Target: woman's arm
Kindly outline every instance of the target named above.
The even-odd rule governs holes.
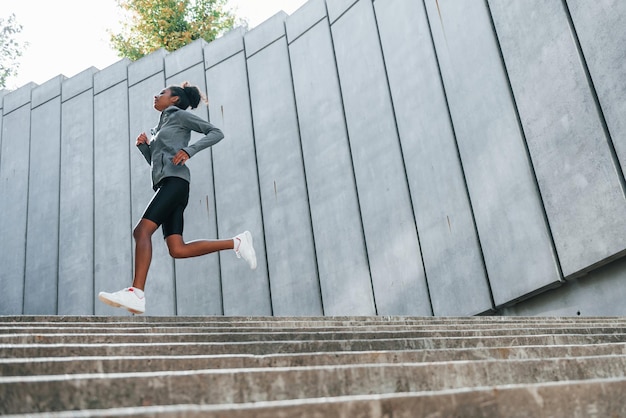
[[[145,132],[143,132],[138,136],[136,141],[136,145],[141,153],[142,153],[149,165],[150,163],[151,165],[151,152],[148,138]]]
[[[191,157],[200,151],[214,145],[224,138],[224,135],[220,129],[192,113],[188,111],[180,111],[176,114],[181,116],[180,117],[182,125],[191,130],[205,134],[205,136],[196,141],[192,144],[182,149]]]

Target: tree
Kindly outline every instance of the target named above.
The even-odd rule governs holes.
[[[127,14],[127,20],[122,22],[122,33],[112,34],[111,41],[113,48],[117,50],[120,56],[136,60],[161,48],[173,51],[198,39],[203,39],[210,42],[223,33],[233,28],[235,24],[235,17],[232,11],[226,9],[227,0],[118,0],[118,4]]]
[[[6,87],[6,82],[8,78],[17,75],[19,64],[18,59],[22,56],[23,50],[29,45],[25,42],[21,42],[16,39],[23,27],[17,23],[15,15],[13,13],[8,19],[0,18],[0,88]]]

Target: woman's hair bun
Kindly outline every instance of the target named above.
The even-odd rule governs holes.
[[[178,86],[170,86],[169,88],[173,95],[179,97],[179,99],[176,106],[184,110],[190,107],[193,109],[197,108],[201,100],[206,102],[206,98],[202,94],[197,86],[190,85],[187,81]]]

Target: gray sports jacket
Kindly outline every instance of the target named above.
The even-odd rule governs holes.
[[[162,112],[157,127],[152,130],[152,137],[149,144],[141,144],[137,146],[151,166],[153,187],[156,191],[159,182],[166,177],[178,177],[190,181],[190,171],[186,165],[174,165],[172,159],[181,148],[191,157],[198,152],[219,142],[224,136],[221,130],[192,113],[181,109],[175,106],[170,106]],[[192,130],[206,135],[190,145],[189,144]]]

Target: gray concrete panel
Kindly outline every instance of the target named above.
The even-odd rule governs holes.
[[[94,96],[94,257],[94,276],[95,298],[100,291],[114,291],[127,287],[132,279],[133,268],[132,263],[132,253],[133,247],[131,235],[132,226],[131,213],[130,168],[129,156],[128,87],[126,82],[120,82]],[[117,309],[95,300],[95,315],[127,314],[124,310]],[[111,71],[119,70],[112,66]],[[108,70],[103,70],[105,77]]]
[[[114,86],[119,83],[127,81],[128,75],[128,67],[131,62],[129,59],[125,58],[117,62],[94,74],[93,79],[94,95],[98,94],[107,89]]]
[[[358,1],[356,0],[326,0],[328,12],[329,19],[332,24],[344,13]]]
[[[566,14],[561,3],[536,0],[512,4],[499,0],[492,0],[490,6],[523,127],[531,155],[560,262],[565,277],[579,275],[591,266],[601,263],[625,249],[623,238],[626,234],[626,207],[622,188],[594,101],[579,60],[578,51],[572,37]]]
[[[493,308],[485,269],[451,123],[423,3],[410,0],[378,1],[374,4],[406,167],[434,315],[463,315],[480,313]]]
[[[26,239],[26,260],[24,280],[24,314],[57,314],[59,226],[60,160],[61,138],[61,78],[55,78],[33,90],[33,97],[46,98],[44,103],[32,109],[31,118],[31,133],[30,166],[28,194],[28,223]],[[44,92],[56,92],[56,97],[42,94]]]
[[[350,142],[376,304],[378,314],[427,315],[432,314],[403,160],[386,76],[372,3],[368,1],[360,0],[331,26]]]
[[[283,36],[275,42],[272,37],[266,38],[270,44],[248,59],[250,93],[259,178],[273,310],[274,315],[314,315],[322,312],[321,301],[305,175],[288,51],[283,23],[273,18],[246,35],[245,42],[256,43],[257,34],[265,36],[266,26],[277,27],[282,25]]]
[[[170,82],[207,83],[210,118],[227,136],[221,143],[190,161],[192,180],[185,238],[228,238],[248,228],[255,238],[259,267],[253,272],[231,251],[174,263],[159,231],[153,237],[153,259],[147,283],[147,315],[271,315],[428,314],[429,303],[435,315],[466,315],[488,310],[493,300],[496,315],[622,315],[619,302],[624,297],[622,245],[624,211],[625,111],[626,5],[618,0],[538,2],[402,0],[309,0],[290,17],[282,11],[249,33],[241,27],[210,43],[199,40],[171,54],[162,49],[137,61],[121,60],[101,71],[91,67],[69,79],[60,75],[39,86],[32,82],[15,91],[0,90],[0,287],[0,314],[129,314],[103,305],[94,296],[101,290],[114,291],[131,284],[133,249],[132,230],[152,196],[150,168],[134,145],[136,136],[156,125],[159,115],[153,108],[153,96]],[[251,108],[248,68],[254,102]],[[490,302],[485,277],[493,292]]]
[[[287,20],[287,33],[297,33],[298,39],[289,45],[296,101],[298,110],[303,154],[306,169],[309,198],[323,306],[324,315],[374,314],[375,310],[371,282],[353,170],[328,19],[319,20],[318,8],[302,7]],[[317,3],[323,6],[324,1],[307,2],[307,6]],[[305,22],[313,26],[306,30]]]
[[[614,145],[623,171],[626,167],[626,111],[626,73],[625,69],[626,55],[626,31],[621,29],[626,27],[626,2],[619,0],[588,1],[574,0],[568,0],[567,3],[584,56],[587,65]]]
[[[225,138],[213,148],[215,185],[215,201],[219,238],[230,238],[245,230],[249,230],[253,237],[258,266],[255,271],[250,270],[242,260],[236,258],[234,253],[226,251],[219,254],[221,270],[223,309],[224,315],[270,315],[272,311],[265,248],[265,241],[257,169],[245,56],[243,45],[243,31],[230,32],[224,40],[225,46],[220,39],[211,43],[205,48],[205,57],[211,60],[221,57],[226,59],[209,68],[206,72],[207,89],[211,119],[214,124],[224,131]]]
[[[445,3],[427,0],[427,12],[440,66],[458,145],[493,295],[496,306],[512,301],[546,286],[554,285],[561,280],[560,274],[533,172],[526,150],[486,4],[482,2],[451,1]]]
[[[132,86],[164,71],[164,59],[169,53],[164,49],[160,49],[134,62],[128,66],[128,82],[129,86]]]
[[[175,260],[177,308],[177,315],[217,315],[222,314],[219,256],[214,253],[200,257]],[[217,231],[213,179],[212,149],[207,149],[197,154],[186,163],[191,172],[190,193],[189,202],[184,214],[185,226],[183,236],[185,241],[200,239],[217,239]],[[186,70],[178,73],[175,77],[167,79],[167,85],[179,85],[185,81],[197,86],[203,94],[207,93],[202,53],[199,49],[200,63]],[[198,108],[190,111],[208,121],[208,108],[202,101]],[[191,138],[192,143],[204,135],[193,132]],[[175,54],[171,54],[166,59],[166,69],[168,60]],[[193,63],[199,58],[194,55]]]
[[[31,93],[31,108],[34,109],[52,99],[59,97],[61,94],[62,81],[66,80],[66,76],[60,75],[33,89]]]
[[[205,46],[204,52],[205,68],[208,69],[232,56],[237,54],[243,50],[244,46],[244,42],[243,37],[246,32],[245,28],[239,27],[229,32],[218,39]]]
[[[165,73],[166,79],[169,79],[177,74],[187,70],[189,68],[204,62],[203,48],[208,44],[203,39],[199,39],[169,54],[164,57],[165,65]]]
[[[599,268],[586,275],[565,282],[562,286],[548,291],[510,307],[503,309],[497,313],[504,316],[542,316],[565,317],[595,317],[599,316],[612,317],[626,317],[626,306],[623,302],[626,298],[626,258],[621,258]]]
[[[288,18],[286,22],[286,26],[287,40],[290,44],[297,38],[305,32],[312,28],[315,24],[322,20],[327,18],[326,4],[324,0],[309,0]]]
[[[150,166],[136,147],[135,142],[138,135],[144,131],[150,137],[150,129],[157,126],[160,114],[153,107],[153,97],[166,86],[161,59],[159,64],[161,71],[129,88],[129,117],[131,188],[132,202],[131,200],[132,222],[133,226],[139,222],[144,211],[154,194],[151,183],[151,173]],[[174,262],[170,255],[164,240],[161,227],[152,236],[152,260],[146,283],[146,315],[176,315],[176,293],[174,277]],[[129,82],[131,71],[136,65],[145,66],[140,60],[129,66]],[[130,279],[127,286],[133,283]],[[149,61],[154,58],[149,56]],[[133,231],[128,231],[131,236]]]
[[[250,57],[277,40],[283,38],[285,35],[285,20],[287,16],[286,12],[280,11],[257,27],[253,30],[245,34],[244,38],[246,57]]]
[[[92,90],[90,89],[62,103],[60,191],[59,226],[59,266],[58,315],[94,314],[94,290],[93,286],[94,244],[93,160],[94,156],[93,123],[93,99]],[[72,78],[63,83],[69,83],[73,88]]]
[[[62,101],[64,102],[89,90],[93,90],[93,82],[94,74],[98,72],[98,68],[91,67],[62,82]]]
[[[5,115],[31,102],[31,97],[32,91],[37,85],[33,83],[29,83],[24,86],[18,89],[4,95],[3,98],[3,111]]]
[[[2,124],[2,139],[0,155],[0,211],[0,236],[2,240],[0,255],[0,287],[2,294],[0,301],[0,314],[23,314],[23,301],[27,216],[27,192],[28,188],[30,131],[23,128],[30,126],[30,107],[27,103],[18,108],[14,108],[10,113],[4,113]],[[14,99],[13,94],[24,96],[24,90],[30,89],[30,85],[5,96],[5,107]]]

